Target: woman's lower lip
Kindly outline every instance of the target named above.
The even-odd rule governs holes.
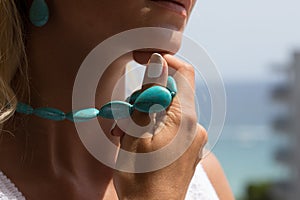
[[[158,5],[165,8],[173,11],[185,17],[187,17],[187,13],[186,9],[182,6],[170,1],[157,0],[153,1],[153,0],[151,1]]]

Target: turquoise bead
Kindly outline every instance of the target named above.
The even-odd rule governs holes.
[[[169,76],[168,75],[167,86],[167,87],[171,93],[172,97],[174,97],[177,93],[177,87],[176,82],[173,77]]]
[[[137,98],[141,93],[141,91],[139,90],[137,91],[136,91],[129,97],[128,98],[126,101],[131,104],[135,104],[134,103]]]
[[[74,122],[84,122],[92,119],[97,117],[99,113],[99,110],[95,108],[86,108],[88,109],[84,109],[71,112],[66,115],[66,118],[71,121]]]
[[[38,108],[34,110],[33,114],[42,118],[48,119],[56,121],[60,121],[65,119],[65,113],[57,109],[51,108]]]
[[[136,100],[134,104],[134,108],[141,112],[149,113],[153,113],[160,112],[166,109],[170,104],[172,100],[172,97],[170,91],[164,87],[160,86],[154,86],[149,88],[142,92]],[[155,107],[150,110],[150,109],[153,105],[157,105],[157,104],[161,105]]]
[[[41,27],[45,25],[48,22],[49,18],[49,10],[46,2],[44,1],[46,0],[34,0],[32,3],[29,14],[29,18],[32,24],[36,26],[37,27]]]
[[[30,106],[26,104],[22,103],[18,103],[17,106],[16,111],[23,114],[27,114],[28,116],[28,114],[32,114],[34,109]]]
[[[125,100],[125,102],[129,103],[131,98],[131,96],[128,96]]]
[[[98,116],[104,117],[102,118],[114,119],[116,120],[126,118],[130,116],[132,112],[132,105],[126,102],[120,101],[111,101],[100,108]]]

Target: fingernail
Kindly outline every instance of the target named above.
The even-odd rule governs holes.
[[[147,71],[148,71],[148,74],[147,74],[149,78],[157,78],[161,76],[163,69],[163,58],[160,54],[156,53],[153,53],[155,54],[152,54],[151,58],[150,58]]]

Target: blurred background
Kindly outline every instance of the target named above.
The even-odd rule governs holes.
[[[297,154],[300,150],[298,130],[300,130],[300,110],[297,105],[300,100],[300,89],[296,86],[300,84],[300,0],[273,1],[275,0],[255,0],[247,1],[234,0],[220,1],[212,0],[206,1],[198,0],[185,34],[204,47],[215,62],[224,80],[227,96],[227,116],[225,125],[220,138],[212,150],[220,160],[237,200],[300,199],[299,189],[300,156],[298,159]],[[197,93],[200,102],[209,101],[209,94],[206,94],[205,87],[198,84]],[[204,117],[200,118],[200,122],[206,127],[208,122],[204,112]]]

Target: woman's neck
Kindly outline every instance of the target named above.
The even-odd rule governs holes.
[[[90,177],[94,180],[110,180],[112,175],[111,170],[102,164],[90,155],[83,145],[78,135],[74,124],[66,120],[59,122],[43,119],[33,116],[28,116],[17,114],[4,128],[12,133],[16,137],[13,137],[9,134],[4,133],[0,151],[1,158],[5,157],[0,164],[0,169],[17,179],[24,177],[25,181],[32,175],[48,177],[62,177],[67,179],[71,177]],[[77,71],[85,57],[92,48],[77,48],[62,39],[54,41],[52,37],[38,35],[27,41],[27,49],[29,65],[30,90],[30,103],[32,107],[51,107],[59,109],[65,112],[70,112],[72,109],[72,90]],[[111,100],[112,92],[116,83],[124,73],[126,64],[131,58],[131,53],[121,57],[110,65],[101,78],[97,89],[96,100],[98,108],[105,103]],[[114,120],[99,119],[102,129],[109,139],[118,145],[119,139],[110,135],[110,129]],[[113,161],[117,152],[105,152]],[[124,99],[124,93],[119,92],[117,98]],[[100,179],[95,179],[95,177],[103,177]],[[11,172],[15,168],[15,172]]]

